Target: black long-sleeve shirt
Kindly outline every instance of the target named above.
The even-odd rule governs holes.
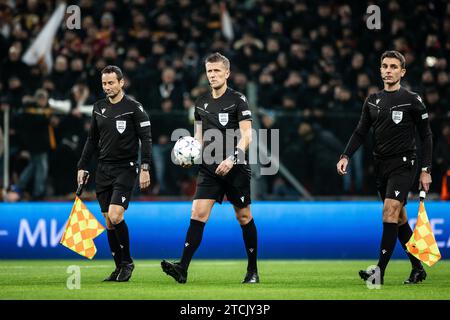
[[[140,103],[125,95],[120,102],[113,104],[107,98],[100,100],[94,104],[90,131],[80,159],[78,163],[78,169],[85,169],[95,150],[99,150],[99,155],[98,160],[103,163],[118,164],[130,162],[136,162],[138,158],[139,140],[141,141],[141,163],[151,164],[151,151],[152,147],[151,132],[151,126],[149,118]]]
[[[408,155],[412,155],[416,153],[416,143],[415,138],[416,130],[418,131],[422,141],[422,150],[421,167],[431,167],[432,157],[432,134],[426,109],[419,95],[402,87],[398,90],[392,92],[384,90],[369,96],[364,103],[360,120],[349,141],[343,153],[350,158],[361,145],[364,141],[370,128],[373,128],[374,149],[373,154],[376,159],[388,159],[397,156]]]
[[[194,115],[196,121],[201,121],[202,125],[202,136],[208,136],[207,131],[217,130],[221,132],[222,136],[223,148],[214,148],[214,160],[218,160],[213,164],[214,170],[222,160],[233,154],[239,140],[241,138],[239,128],[239,121],[252,120],[252,116],[245,96],[239,92],[228,87],[222,96],[214,99],[211,92],[206,93],[198,98],[195,104],[195,110]],[[203,144],[203,150],[206,150],[210,144],[213,145],[215,140],[204,139]],[[204,162],[212,162],[212,159],[208,159],[204,153]],[[237,137],[233,136],[237,129],[238,133]],[[245,153],[246,159],[248,161],[248,152]]]

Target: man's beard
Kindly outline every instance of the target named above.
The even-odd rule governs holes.
[[[115,99],[120,93],[120,89],[118,92],[114,93],[113,93],[110,95],[107,94],[107,97],[111,99]]]

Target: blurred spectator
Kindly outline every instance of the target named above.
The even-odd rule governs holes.
[[[440,97],[439,91],[436,88],[432,87],[426,90],[424,97],[424,102],[428,112],[432,130],[435,134],[439,132],[439,128],[441,127],[442,119],[442,115],[443,117],[447,111],[448,113],[448,102],[444,99]]]
[[[435,170],[433,170],[433,178],[435,181],[439,181],[445,176],[448,176],[448,171],[450,170],[450,122],[446,122],[442,127],[442,134],[437,140],[434,150],[435,163],[437,164]],[[438,191],[441,186],[437,184],[436,188]],[[447,177],[447,183],[450,183],[449,177]]]
[[[55,87],[52,95],[54,98],[61,99],[65,98],[74,81],[69,71],[69,63],[67,57],[63,56],[64,55],[60,55],[56,57],[54,68],[50,76],[51,81],[54,83]]]
[[[27,189],[31,183],[31,195],[33,200],[42,199],[46,194],[48,171],[48,151],[56,149],[56,143],[53,128],[56,119],[51,119],[51,111],[48,104],[48,93],[42,89],[38,89],[34,97],[34,102],[26,106],[25,112],[21,118],[22,127],[20,133],[23,146],[23,152],[27,153],[29,157],[29,162],[26,168],[23,170],[17,183],[17,190],[19,194]]]
[[[450,123],[446,122],[442,127],[442,134],[436,143],[435,153],[436,157],[436,162],[441,168],[440,173],[450,169]]]
[[[155,194],[179,193],[174,189],[176,186],[176,177],[173,176],[175,166],[171,160],[171,153],[174,143],[171,139],[172,132],[179,128],[189,128],[187,122],[176,113],[172,114],[174,105],[171,99],[163,99],[161,106],[163,112],[152,116],[152,126],[153,156],[154,173],[156,180],[154,186],[153,185]]]
[[[7,87],[8,82],[12,77],[16,77],[22,82],[28,80],[30,70],[26,64],[21,61],[22,49],[22,42],[15,42],[9,47],[8,56],[1,64],[1,81],[3,86]]]
[[[304,157],[308,162],[307,168],[309,178],[311,185],[311,192],[315,195],[336,195],[342,193],[340,177],[336,176],[335,160],[338,158],[344,147],[340,141],[329,131],[325,130],[319,126],[306,122],[301,122],[298,127],[298,134],[301,139],[303,147],[305,151]]]
[[[182,109],[183,91],[181,84],[176,80],[176,74],[174,68],[165,68],[162,72],[161,79],[161,83],[159,86],[155,87],[151,95],[151,99],[152,103],[156,106],[161,106],[163,100],[170,100],[172,105],[171,109]]]

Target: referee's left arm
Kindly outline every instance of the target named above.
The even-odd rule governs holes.
[[[97,150],[99,141],[99,132],[95,116],[95,111],[96,107],[94,103],[91,120],[91,124],[87,140],[83,149],[82,154],[77,165],[78,172],[77,173],[77,183],[80,185],[87,182],[88,176],[85,179],[85,171],[87,166],[95,151]]]
[[[148,164],[149,167],[151,163],[152,147],[151,124],[147,114],[141,106],[137,108],[133,115],[134,116],[134,120],[136,131],[141,142],[141,164]]]
[[[241,137],[237,145],[237,148],[240,149],[245,152],[248,148],[250,144],[252,141],[252,122],[248,120],[243,120],[239,122],[239,128],[241,133]]]
[[[419,135],[421,139],[422,155],[421,163],[421,167],[431,167],[432,163],[432,143],[433,145],[432,136],[432,132],[430,126],[428,114],[426,108],[421,99],[419,95],[416,95],[414,102],[412,104],[413,112]]]
[[[82,154],[77,165],[78,170],[85,170],[92,156],[97,149],[99,141],[99,133],[95,116],[95,104],[94,106],[91,119],[91,123],[89,133],[83,149]]]
[[[432,181],[431,177],[432,155],[432,132],[430,126],[428,115],[426,108],[421,99],[419,95],[416,95],[413,101],[412,105],[413,115],[421,140],[421,150],[422,148],[421,156],[421,171],[419,179],[419,184],[420,188],[426,192],[428,192]]]
[[[248,148],[252,140],[252,115],[247,102],[247,99],[242,95],[237,105],[237,117],[239,122],[239,126],[241,137],[237,144],[236,154],[238,163],[245,163],[245,152]]]

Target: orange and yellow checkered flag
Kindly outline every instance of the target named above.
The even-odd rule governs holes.
[[[81,255],[89,259],[93,258],[97,251],[93,239],[102,233],[105,229],[86,207],[79,197],[76,198],[63,235],[60,242],[63,245]]]
[[[414,256],[429,266],[434,265],[441,257],[441,255],[430,225],[425,208],[423,201],[420,201],[419,211],[416,225],[413,234],[409,240],[406,245],[408,251]]]

